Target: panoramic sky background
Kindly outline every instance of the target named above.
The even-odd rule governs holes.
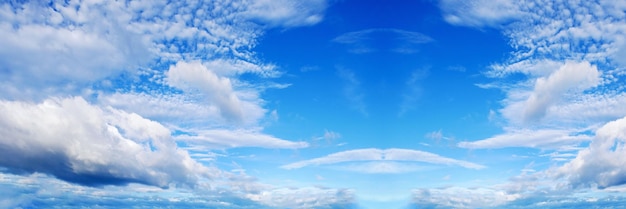
[[[255,208],[534,208],[583,207],[619,208],[626,204],[626,3],[620,0],[383,0],[306,0],[118,1],[87,0],[83,1],[1,1],[0,7],[0,208],[80,207]]]

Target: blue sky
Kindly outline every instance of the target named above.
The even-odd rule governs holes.
[[[626,146],[626,38],[626,2],[622,1],[397,0],[385,1],[363,0],[280,0],[138,1],[8,1],[0,4],[0,100],[0,208],[65,208],[69,207],[140,208],[571,208],[622,208],[626,201]]]

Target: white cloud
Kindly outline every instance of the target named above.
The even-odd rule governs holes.
[[[600,82],[600,73],[595,65],[594,67],[587,62],[577,63],[571,62],[566,62],[561,68],[548,76],[539,78],[535,82],[535,86],[533,91],[525,103],[524,116],[524,120],[536,120],[544,116],[547,110],[553,103],[558,102],[563,94],[570,93],[579,93],[589,88],[597,86]]]
[[[333,140],[341,138],[341,134],[336,132],[332,131],[325,130],[324,132],[323,139],[328,140]]]
[[[561,205],[569,207],[582,207],[588,204],[593,205],[606,203],[612,205],[620,204],[625,200],[615,199],[615,192],[621,191],[626,183],[626,173],[623,169],[626,163],[623,157],[626,153],[626,117],[606,123],[595,131],[595,135],[590,145],[574,154],[567,152],[556,152],[545,155],[567,162],[563,164],[556,164],[545,170],[534,171],[532,164],[521,170],[521,174],[510,178],[509,181],[497,185],[487,186],[448,188],[418,189],[414,195],[414,201],[418,206],[437,205],[465,208],[488,207],[512,207],[520,205],[531,208],[540,207],[555,207]]]
[[[419,100],[422,95],[423,91],[421,85],[422,81],[428,77],[429,73],[428,68],[424,69],[415,70],[411,73],[410,77],[406,80],[404,93],[402,95],[402,101],[400,104],[398,115],[401,116],[407,112],[415,108],[416,104]]]
[[[250,4],[226,1],[194,2],[167,2],[148,1],[116,2],[72,2],[47,4],[34,2],[1,4],[0,11],[2,32],[5,38],[0,41],[0,53],[7,55],[0,60],[6,68],[0,71],[9,82],[2,82],[4,96],[17,99],[30,97],[21,94],[33,93],[39,100],[60,91],[60,95],[85,94],[79,91],[96,92],[98,103],[138,113],[153,119],[163,120],[171,127],[185,126],[222,127],[230,125],[224,121],[237,121],[252,126],[266,114],[257,87],[239,81],[236,76],[245,73],[253,73],[263,77],[275,77],[280,75],[273,65],[260,64],[251,51],[263,27],[290,27],[314,24],[320,21],[327,1],[281,1],[255,1]],[[220,145],[239,146],[302,147],[306,144],[287,141],[254,131],[217,129],[205,133],[212,137],[219,136],[226,140],[233,140],[233,136],[254,139],[249,144],[239,138],[232,142],[212,142]],[[142,64],[148,64],[157,54],[161,63],[177,63],[166,72],[154,71],[148,82],[136,83],[143,72],[134,72]],[[84,87],[94,83],[111,83],[119,82],[117,75],[129,71],[130,79],[122,81],[121,86],[103,85],[115,89],[114,93]],[[170,92],[166,84],[182,89],[184,93]],[[199,59],[206,60],[203,64],[179,61],[180,59],[191,60]],[[302,7],[310,8],[307,12],[300,11]],[[249,19],[262,20],[254,23]],[[268,141],[270,145],[260,145]],[[131,86],[122,86],[128,82]],[[268,11],[283,11],[278,13]]]
[[[509,194],[502,190],[484,187],[475,188],[453,187],[447,187],[445,188],[419,189],[414,190],[412,202],[418,207],[455,208],[486,208],[499,206],[519,198],[520,194]]]
[[[502,64],[493,64],[489,66],[490,70],[486,74],[492,77],[504,77],[504,76],[516,73],[522,73],[530,75],[534,77],[546,76],[557,70],[563,66],[563,62],[547,59],[539,59],[541,60],[533,59],[526,59],[518,62]]]
[[[345,151],[331,154],[323,157],[292,163],[287,165],[281,166],[281,168],[288,169],[296,169],[308,166],[315,165],[319,165],[334,164],[343,162],[360,161],[371,161],[382,160],[383,150],[371,148],[369,149],[362,149]]]
[[[551,120],[555,121],[559,121],[563,123],[576,124],[597,124],[623,117],[626,113],[626,106],[622,105],[626,100],[626,93],[618,92],[607,92],[603,94],[593,94],[579,95],[577,98],[570,100],[566,103],[559,104],[549,109],[544,119],[547,121]]]
[[[398,163],[406,163],[417,162],[440,165],[459,166],[474,169],[481,169],[486,167],[473,163],[444,157],[431,153],[417,150],[401,149],[386,149],[384,150],[371,148],[369,149],[361,149],[344,151],[335,153],[322,157],[297,162],[281,166],[284,169],[298,169],[303,167],[312,166],[328,165],[341,163],[364,162],[367,164],[355,165],[350,165],[345,169],[356,171],[360,171],[368,173],[389,173],[390,171],[384,169],[397,168],[390,173],[397,173],[401,171],[412,171],[416,169],[405,169],[398,166]],[[366,168],[368,165],[373,167]]]
[[[596,191],[588,191],[579,193],[575,195],[567,192],[559,192],[552,190],[536,190],[531,188],[531,192],[511,192],[498,186],[486,187],[478,186],[480,187],[451,187],[427,189],[420,189],[414,190],[412,207],[425,208],[530,208],[582,208],[605,207],[612,208],[623,205],[626,201],[622,195],[615,193],[599,193]],[[549,184],[554,183],[548,181],[543,184]]]
[[[372,28],[363,30],[344,33],[338,36],[331,41],[346,45],[350,53],[360,54],[373,52],[382,50],[385,51],[389,51],[399,53],[414,53],[418,51],[418,45],[435,41],[430,37],[421,33],[392,28]],[[384,46],[380,46],[381,40],[389,44]]]
[[[626,167],[626,159],[623,157],[626,153],[626,117],[607,123],[596,131],[596,136],[592,143],[585,149],[580,151],[575,159],[558,168],[556,172],[558,176],[565,177],[574,188],[581,187],[596,187],[601,189],[613,186],[623,185],[626,184],[626,171],[622,168]]]
[[[620,46],[621,34],[626,30],[624,21],[626,18],[623,14],[623,5],[610,1],[586,1],[582,2],[572,1],[541,1],[537,0],[521,1],[500,0],[496,1],[476,0],[469,1],[449,0],[441,0],[440,5],[445,20],[452,24],[476,27],[492,26],[502,29],[505,34],[510,37],[512,46],[517,50],[515,62],[530,57],[560,60],[571,59],[575,60],[606,61],[610,54],[615,53]]]
[[[543,129],[539,130],[521,129],[523,130],[516,129],[509,132],[481,140],[468,142],[462,142],[458,143],[458,147],[473,149],[486,149],[513,147],[526,147],[546,149],[546,148],[553,149],[558,149],[562,147],[577,145],[585,141],[591,141],[592,137],[588,135],[572,130]]]
[[[401,161],[408,161],[423,162],[433,164],[437,164],[455,166],[460,166],[466,168],[477,169],[481,169],[485,168],[485,166],[469,162],[443,157],[436,154],[417,150],[401,149],[385,149],[384,152],[384,160]]]
[[[337,132],[326,130],[324,130],[324,134],[322,136],[318,136],[312,137],[312,142],[315,143],[319,143],[322,141],[326,143],[326,144],[330,144],[334,141],[340,138],[341,138],[341,134]]]
[[[335,166],[338,170],[342,170],[360,173],[371,174],[392,174],[407,173],[419,171],[428,169],[427,166],[417,164],[417,163],[398,162],[392,161],[367,161],[369,162],[349,163],[342,165]]]
[[[0,42],[0,69],[2,85],[5,98],[16,98],[20,99],[41,98],[49,94],[58,93],[76,92],[89,83],[109,76],[116,75],[126,70],[132,70],[141,64],[147,63],[151,58],[149,42],[139,34],[128,30],[120,25],[125,25],[128,15],[125,11],[116,10],[120,3],[116,2],[107,2],[95,5],[90,2],[82,2],[81,6],[71,5],[54,10],[37,2],[29,2],[21,4],[0,4],[0,34],[3,38]]]
[[[252,192],[238,188],[255,187],[248,181],[237,185],[227,172],[200,165],[197,161],[211,156],[196,154],[199,159],[192,159],[186,151],[177,147],[177,139],[196,147],[223,148],[252,146],[274,148],[301,148],[309,145],[304,142],[293,142],[262,133],[256,122],[266,114],[260,94],[266,86],[246,83],[238,77],[247,72],[263,79],[281,76],[275,66],[261,62],[252,50],[265,30],[272,27],[286,28],[316,24],[321,21],[328,2],[324,0],[299,1],[229,0],[201,1],[166,1],[136,0],[132,1],[74,1],[45,3],[37,2],[0,2],[0,81],[0,173],[18,173],[17,179],[29,178],[27,173],[43,173],[74,184],[62,184],[70,190],[44,188],[50,181],[61,182],[54,179],[29,184],[26,202],[48,197],[52,200],[59,200],[62,208],[67,196],[78,199],[93,197],[80,192],[108,193],[110,199],[130,203],[143,200],[170,203],[188,199],[171,194],[191,193],[183,189],[141,191],[133,190],[137,183],[161,187],[184,185],[194,189],[193,194],[212,201],[217,196],[218,200],[207,204],[221,208],[239,208],[238,201],[265,207],[240,197]],[[312,189],[310,193],[320,194],[319,198],[298,193],[289,198],[290,189],[262,200],[275,207],[302,207],[344,204],[350,195],[334,189]],[[199,193],[215,186],[236,194],[222,194],[207,197]],[[174,140],[165,126],[187,131],[196,138],[188,140],[178,133]],[[79,186],[126,185],[121,191],[118,187],[96,188]],[[136,193],[125,197],[126,188]],[[2,196],[0,205],[6,205]],[[71,96],[83,95],[86,99]],[[232,124],[230,120],[244,123]],[[203,60],[196,63],[189,60]]]
[[[443,16],[444,20],[451,24],[458,25],[476,27],[486,27],[484,26],[496,27],[519,18],[522,14],[519,10],[518,6],[515,1],[507,0],[473,0],[469,1],[457,0],[439,0],[439,5],[443,12]]]
[[[171,184],[194,185],[199,177],[210,177],[209,169],[193,161],[186,152],[176,149],[176,145],[170,136],[169,130],[156,122],[145,119],[138,115],[110,108],[100,108],[89,104],[80,97],[67,99],[49,99],[39,104],[20,102],[0,101],[0,132],[3,137],[0,141],[1,154],[0,165],[19,172],[39,172],[53,175],[60,179],[81,184],[90,185],[140,183],[162,187],[167,187]]]
[[[276,77],[281,76],[279,72],[275,70],[277,68],[273,65],[269,64],[264,65],[251,62],[250,61],[240,60],[215,59],[201,63],[208,69],[214,72],[218,75],[227,77],[234,76],[245,73],[252,73],[264,77]]]
[[[561,143],[569,143],[572,132],[558,135],[548,134],[547,130],[574,130],[595,127],[608,121],[623,117],[626,113],[626,108],[619,104],[626,99],[619,81],[623,78],[623,67],[620,63],[621,57],[617,56],[622,46],[624,32],[626,32],[626,16],[621,12],[615,12],[620,6],[607,1],[589,1],[577,3],[569,1],[556,2],[516,1],[513,7],[522,18],[510,23],[498,27],[507,36],[514,51],[512,57],[507,61],[491,66],[485,75],[501,80],[491,85],[503,90],[507,96],[500,102],[503,106],[496,116],[501,116],[507,133],[476,142],[460,143],[467,147],[499,147],[516,146],[546,148],[553,148]],[[491,2],[470,1],[477,6],[488,8]],[[517,139],[519,133],[524,133],[531,138]],[[522,79],[507,76],[523,74]],[[573,140],[588,140],[583,137],[573,137]],[[553,139],[541,142],[540,138]],[[486,19],[482,24],[490,24]],[[539,133],[525,133],[535,131]]]
[[[602,73],[598,70],[596,66],[585,61],[581,62],[575,62],[567,61],[556,70],[550,73],[510,87],[503,87],[507,93],[507,97],[503,102],[505,107],[500,111],[507,120],[512,124],[518,126],[529,125],[543,122],[545,125],[566,118],[555,118],[553,112],[564,111],[561,107],[570,105],[586,95],[585,91],[603,84]],[[568,117],[566,114],[562,116]],[[552,64],[547,65],[552,67]]]
[[[346,189],[336,189],[317,187],[305,187],[303,188],[278,188],[261,192],[256,194],[248,194],[247,197],[252,200],[260,202],[273,207],[286,208],[350,208],[354,202],[354,191]]]
[[[203,127],[208,128],[213,127],[236,126],[234,127],[250,126],[254,127],[264,116],[279,116],[274,112],[268,112],[263,106],[265,101],[260,98],[263,91],[268,88],[284,88],[284,85],[271,84],[250,84],[239,80],[235,75],[239,73],[236,69],[247,72],[262,73],[266,71],[256,71],[245,68],[240,68],[239,64],[232,65],[227,61],[219,61],[215,60],[202,65],[199,61],[185,62],[181,61],[169,67],[169,70],[163,73],[159,72],[146,72],[146,76],[153,82],[133,85],[130,91],[120,91],[113,93],[99,91],[93,92],[99,103],[134,112],[151,119],[160,121],[168,125]]]
[[[566,60],[585,61],[593,63],[607,63],[614,64],[613,61],[621,62],[622,58],[616,55],[622,51],[624,42],[623,35],[626,30],[626,18],[623,14],[623,5],[612,1],[541,1],[537,0],[519,1],[500,0],[496,1],[474,0],[470,1],[442,0],[440,4],[445,19],[451,23],[474,27],[497,26],[509,39],[511,45],[514,49],[513,57],[504,64],[496,64],[489,74],[496,75],[501,75],[516,71],[531,75],[545,75],[546,71],[550,66],[535,66],[531,63],[554,65]],[[548,69],[547,73],[553,72]],[[515,21],[510,21],[512,17]],[[501,24],[507,22],[511,24]]]
[[[626,107],[620,105],[626,98],[618,82],[620,76],[614,72],[602,71],[595,65],[587,65],[587,62],[575,63],[570,62],[564,64],[557,70],[544,75],[514,84],[495,84],[495,88],[500,88],[507,93],[506,98],[502,100],[503,108],[499,110],[495,116],[502,116],[505,121],[510,128],[516,127],[524,129],[530,127],[547,127],[551,128],[558,127],[562,128],[573,127],[577,128],[593,126],[621,117],[626,114]]]
[[[247,101],[240,98],[241,94],[235,91],[232,83],[230,79],[225,77],[221,77],[215,74],[212,70],[208,69],[199,62],[179,62],[175,65],[170,67],[166,74],[166,80],[169,85],[190,92],[197,91],[201,91],[207,99],[209,104],[215,105],[219,110],[222,117],[234,121],[255,121],[265,114],[265,109],[259,106],[260,101],[257,97],[249,98],[253,101]]]
[[[425,137],[431,139],[437,140],[437,141],[442,139],[446,139],[448,137],[444,137],[442,131],[440,130],[436,131],[434,131],[426,134]]]
[[[186,131],[190,133],[188,134],[179,135],[174,138],[178,141],[183,141],[192,146],[201,146],[213,149],[218,149],[240,147],[252,147],[275,148],[295,149],[308,147],[308,143],[304,142],[295,142],[282,139],[256,131],[250,130],[237,130],[215,129],[211,130],[204,130]]]
[[[47,5],[39,2],[0,3],[0,34],[3,38],[0,42],[0,68],[3,97],[14,99],[42,99],[49,95],[63,96],[69,94],[73,95],[99,80],[120,75],[127,72],[133,73],[146,64],[154,64],[155,58],[159,61],[173,61],[202,59],[207,61],[206,65],[211,67],[215,65],[220,67],[216,72],[223,76],[227,76],[250,72],[266,77],[279,76],[272,65],[265,65],[255,58],[251,49],[257,43],[257,39],[266,27],[291,27],[314,24],[321,21],[327,2],[323,0],[299,1],[210,1],[193,2],[179,1],[171,2],[138,0],[130,2],[102,1],[86,1],[54,2]],[[255,23],[250,20],[262,20]]]
[[[491,65],[485,75],[499,80],[487,86],[501,88],[507,95],[501,102],[503,106],[494,116],[503,116],[504,133],[483,140],[459,143],[459,147],[472,148],[528,147],[559,150],[539,157],[550,157],[554,164],[546,170],[535,171],[531,168],[525,168],[522,174],[501,185],[475,187],[488,191],[484,194],[467,192],[471,188],[463,188],[459,191],[444,189],[424,189],[425,193],[418,193],[415,197],[418,206],[479,207],[513,208],[590,207],[601,205],[620,205],[621,201],[607,200],[616,196],[606,189],[626,184],[626,175],[622,168],[626,165],[623,160],[624,150],[624,116],[626,112],[623,82],[624,74],[623,50],[626,25],[625,5],[621,2],[613,1],[475,1],[442,1],[442,10],[447,21],[452,24],[481,28],[487,26],[500,28],[514,50],[510,59],[502,63]],[[434,190],[439,195],[434,198],[424,198],[428,192]],[[455,7],[463,3],[468,7]],[[589,133],[595,130],[595,136]]]
[[[196,99],[189,95],[177,94],[162,94],[134,93],[130,93],[124,93],[102,94],[98,94],[98,102],[105,106],[110,106],[139,114],[144,117],[159,121],[165,124],[176,122],[176,125],[183,126],[191,125],[195,126],[198,125],[215,126],[226,122],[221,116],[218,106],[210,105],[206,100]]]
[[[622,10],[611,1],[586,1],[578,3],[569,1],[551,2],[530,1],[524,2],[517,2],[519,10],[525,14],[523,18],[505,29],[505,33],[511,38],[511,42],[517,51],[515,55],[517,61],[531,57],[558,60],[584,60],[604,63],[611,59],[619,48],[623,38],[622,34],[626,31],[625,17]]]
[[[368,115],[367,107],[365,103],[365,95],[362,91],[360,82],[352,71],[344,68],[338,68],[338,76],[345,81],[345,85],[343,89],[343,93],[350,102],[352,108],[356,110],[360,113],[366,116]]]
[[[244,14],[247,18],[257,19],[272,26],[287,27],[313,25],[323,20],[323,13],[326,8],[328,3],[327,0],[299,0],[301,1],[293,0],[253,0]]]
[[[184,189],[164,189],[136,184],[131,184],[122,189],[113,186],[95,187],[86,187],[61,181],[39,173],[28,175],[16,175],[0,173],[0,192],[4,192],[0,199],[0,207],[7,208],[24,207],[92,207],[96,205],[107,207],[135,207],[139,205],[143,207],[157,207],[165,205],[177,208],[207,208],[239,209],[248,208],[350,208],[354,203],[354,195],[352,190],[315,187],[292,188],[274,187],[267,185],[260,185],[255,182],[242,182],[241,190],[227,190],[218,187],[214,188],[203,182],[193,189],[193,193]],[[229,182],[233,184],[243,179],[234,179],[223,181],[219,179],[214,179],[209,183],[214,184],[216,180],[224,186]]]

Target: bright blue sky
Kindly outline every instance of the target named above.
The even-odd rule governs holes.
[[[268,208],[494,208],[624,207],[626,174],[626,94],[624,82],[626,71],[626,1],[523,1],[395,0],[391,1],[355,0],[329,1],[254,0],[246,1],[168,2],[134,1],[0,2],[0,101],[0,208],[79,207]]]

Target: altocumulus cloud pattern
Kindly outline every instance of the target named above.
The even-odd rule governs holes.
[[[579,1],[395,0],[310,0],[118,1],[0,1],[0,195],[0,208],[295,208],[623,208],[626,203],[626,33],[626,0]]]

